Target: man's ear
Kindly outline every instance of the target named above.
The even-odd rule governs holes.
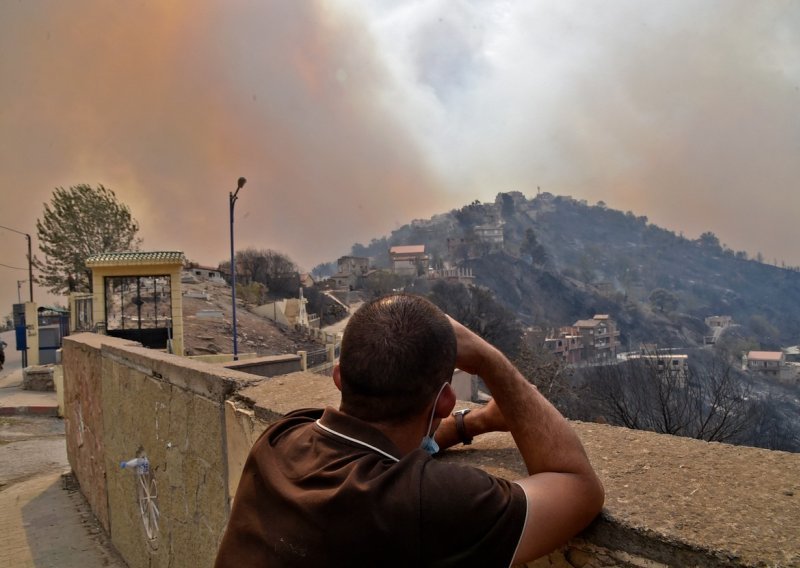
[[[334,383],[337,389],[341,392],[342,388],[341,386],[341,382],[340,367],[338,363],[334,366],[332,375]]]
[[[442,392],[437,401],[434,416],[436,418],[443,419],[450,415],[452,412],[456,402],[456,395],[452,385],[448,383],[443,388]]]

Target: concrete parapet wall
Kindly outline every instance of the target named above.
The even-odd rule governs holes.
[[[64,350],[66,429],[70,462],[91,506],[129,566],[211,566],[247,452],[268,425],[295,408],[338,405],[340,395],[329,378],[302,371],[268,379],[136,347],[122,340],[90,334],[67,337]],[[534,567],[583,568],[614,566],[800,566],[800,503],[800,455],[712,443],[588,423],[573,423],[607,489],[605,512],[585,532],[558,552],[529,565]],[[452,449],[441,459],[470,464],[511,480],[526,474],[510,434],[494,433],[477,438],[472,446]],[[142,526],[134,472],[119,469],[119,462],[145,451],[157,486],[160,515],[158,538],[149,539]]]
[[[287,354],[252,358],[245,361],[235,361],[227,363],[224,366],[229,369],[233,369],[263,377],[269,377],[287,374],[301,370],[301,356],[297,355]]]
[[[103,389],[101,348],[104,343],[127,345],[128,341],[90,333],[83,333],[66,337],[64,341],[62,362],[64,374],[64,417],[68,459],[72,469],[90,506],[107,533],[110,529],[108,514],[103,416]]]
[[[218,364],[228,363],[233,361],[233,353],[225,353],[223,354],[211,354],[195,355],[188,357],[190,359],[200,361],[207,363]],[[240,361],[250,359],[257,358],[258,354],[255,352],[251,352],[247,353],[238,353],[237,355]]]
[[[65,406],[68,458],[87,500],[116,548],[130,567],[211,566],[229,511],[227,448],[225,401],[239,389],[259,380],[243,373],[143,348],[123,340],[91,334],[67,337],[64,349],[65,373]],[[121,469],[120,462],[144,456],[149,459],[149,473],[145,476],[135,469]],[[143,511],[155,505],[158,512],[147,526],[143,519]],[[142,494],[142,479],[150,497]]]

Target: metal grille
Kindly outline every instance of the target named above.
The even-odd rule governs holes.
[[[327,349],[322,349],[314,351],[307,353],[307,366],[309,369],[323,364],[327,362]]]
[[[76,313],[75,316],[76,331],[93,331],[93,298],[91,297],[76,299],[74,305]]]

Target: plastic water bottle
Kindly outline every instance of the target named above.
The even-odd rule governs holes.
[[[136,473],[142,474],[143,473],[147,473],[149,470],[149,460],[145,457],[140,457],[125,461],[120,462],[120,467],[123,469],[136,469]]]

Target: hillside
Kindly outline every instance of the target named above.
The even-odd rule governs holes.
[[[232,353],[232,317],[231,290],[228,285],[207,281],[197,283],[181,283],[186,294],[182,299],[184,322],[184,342],[186,355],[203,355],[221,353]],[[237,334],[239,338],[238,348],[240,353],[256,352],[260,355],[274,355],[295,353],[299,350],[313,351],[320,349],[319,345],[307,340],[302,334],[282,329],[273,322],[250,312],[240,300],[237,304]],[[205,293],[207,299],[195,297]]]
[[[494,203],[474,203],[427,220],[416,220],[385,237],[372,240],[368,245],[354,244],[352,255],[372,257],[376,267],[388,267],[388,247],[401,244],[425,244],[433,267],[455,266],[472,268],[477,283],[487,287],[526,324],[547,327],[571,324],[574,320],[598,313],[609,313],[620,321],[623,345],[654,342],[675,347],[699,345],[707,331],[703,318],[712,315],[731,315],[741,327],[739,335],[757,339],[763,349],[798,343],[800,332],[800,271],[767,265],[726,247],[710,232],[693,241],[648,222],[646,217],[607,208],[602,202],[595,205],[546,193],[530,198],[516,192],[499,194]],[[487,227],[502,227],[503,244],[491,244],[482,239],[480,231]]]

